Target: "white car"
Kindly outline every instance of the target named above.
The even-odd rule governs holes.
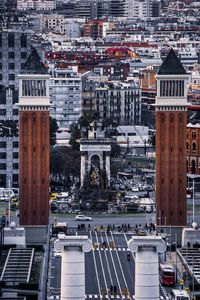
[[[76,215],[75,217],[75,221],[92,221],[92,218],[84,215]]]

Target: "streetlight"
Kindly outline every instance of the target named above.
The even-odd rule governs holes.
[[[195,216],[195,204],[194,200],[195,188],[195,180],[196,178],[200,178],[200,175],[192,174],[187,174],[187,177],[191,179],[192,179],[193,186],[193,190],[192,205],[192,222],[194,222]]]

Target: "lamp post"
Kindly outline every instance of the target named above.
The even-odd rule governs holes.
[[[200,175],[192,174],[187,174],[187,177],[191,179],[192,181],[193,190],[192,201],[192,222],[194,222],[195,218],[195,199],[194,201],[195,193],[195,180],[196,178],[200,178]]]
[[[8,200],[9,201],[8,204],[8,221],[10,226],[11,216],[10,212],[11,210],[11,202],[10,204],[11,200],[10,197],[11,199],[10,194],[10,180],[9,178],[8,185],[8,191],[9,195]]]

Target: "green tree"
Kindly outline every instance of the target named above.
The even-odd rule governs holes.
[[[56,144],[56,134],[59,127],[58,126],[55,118],[50,117],[50,145],[53,146]]]

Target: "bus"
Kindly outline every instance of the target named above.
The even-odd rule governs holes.
[[[190,298],[188,294],[185,290],[177,290],[173,289],[171,292],[171,298],[169,299],[174,300],[189,300]]]
[[[169,286],[174,286],[175,284],[175,271],[172,265],[168,264],[160,264],[160,281],[162,285]]]

